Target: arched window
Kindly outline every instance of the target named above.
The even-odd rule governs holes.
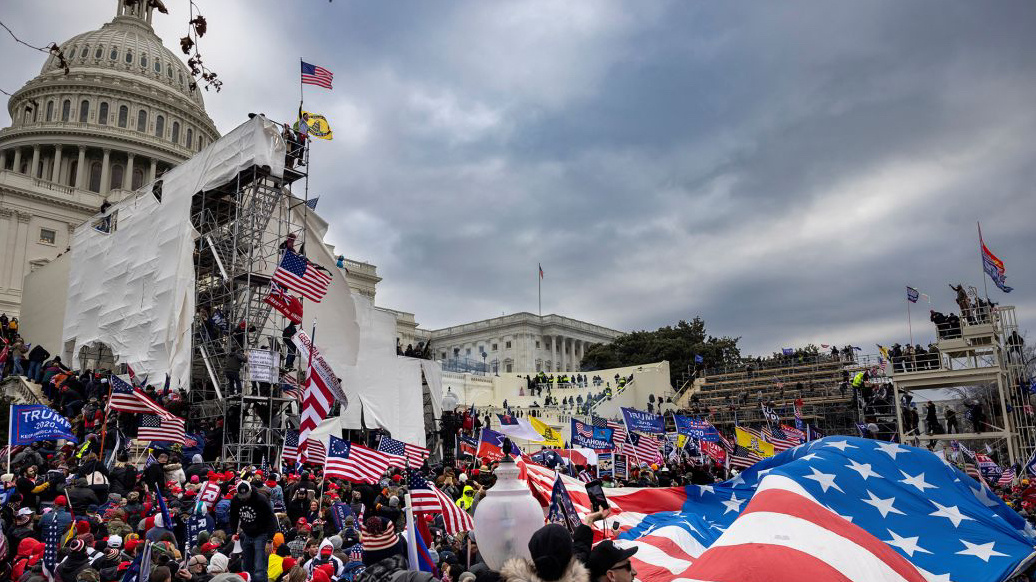
[[[52,121],[53,117],[54,101],[48,101],[46,109],[46,115],[45,119],[47,122]]]
[[[173,77],[173,70],[171,64],[167,64],[167,74],[168,78],[172,79]]]
[[[144,182],[144,173],[143,169],[139,168],[135,168],[133,173],[132,180],[131,188],[134,190],[138,189],[142,187]]]
[[[146,132],[147,124],[147,112],[144,110],[140,110],[138,114],[137,127],[137,132]]]
[[[160,138],[164,137],[164,117],[161,115],[157,115],[156,120],[155,135]]]
[[[159,74],[161,73],[162,68],[162,64],[160,60],[156,59],[154,63],[154,71]]]
[[[84,123],[88,122],[89,104],[89,100],[83,100],[80,105],[79,118],[79,122]]]
[[[172,125],[171,137],[171,141],[174,143],[179,144],[180,130],[180,125],[178,122],[174,121]]]
[[[128,118],[128,107],[124,105],[119,107],[118,127],[123,128],[127,128]]]
[[[62,116],[61,121],[69,121],[70,117],[71,108],[71,104],[70,100],[63,100],[62,109]]]
[[[147,68],[148,64],[148,58],[146,54],[141,54],[140,59],[140,66],[143,68]]]
[[[98,123],[101,125],[107,125],[108,121],[109,106],[107,102],[101,102],[99,106],[98,113]]]
[[[126,52],[125,57],[125,61],[128,65],[133,63],[133,57],[132,50],[128,49]]]
[[[89,54],[89,50],[88,46],[83,46],[80,53],[80,58],[84,59],[87,58],[88,54]]]
[[[102,168],[100,162],[96,161],[90,164],[90,169],[88,189],[94,192],[100,192],[101,178]]]
[[[32,112],[31,110],[27,108],[24,113],[23,120],[23,124],[28,124],[32,123]]]
[[[116,47],[112,47],[112,48],[109,55],[111,60],[117,60],[118,56],[118,48]]]
[[[94,56],[95,59],[101,59],[103,56],[104,47],[102,46],[98,46],[95,51]]]
[[[203,136],[199,133],[197,142],[198,140],[197,150],[200,151],[203,149]]]
[[[76,183],[78,168],[78,160],[71,160],[69,166],[69,179],[67,185],[71,187],[75,187]]]
[[[124,167],[120,164],[113,164],[111,167],[111,174],[109,188],[112,189],[118,189],[122,188],[124,175]]]
[[[184,77],[182,72],[179,72],[178,75],[179,83],[181,86],[184,85]]]
[[[192,146],[193,142],[193,131],[191,128],[187,128],[186,133],[186,147],[190,148]]]

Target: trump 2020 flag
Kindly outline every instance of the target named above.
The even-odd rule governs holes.
[[[658,414],[649,413],[632,408],[622,407],[622,413],[628,430],[632,431],[657,434],[664,434],[665,430],[662,416]]]
[[[70,421],[45,405],[12,405],[11,410],[12,417],[11,426],[11,445],[26,445],[37,441],[63,439],[76,443],[78,441],[72,430]]]
[[[564,482],[559,475],[555,481],[552,492],[550,506],[547,519],[548,523],[555,523],[565,526],[571,533],[579,526],[580,520],[568,492],[565,487]]]

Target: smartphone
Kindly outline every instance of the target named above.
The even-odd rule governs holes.
[[[590,499],[592,507],[592,511],[607,508],[608,504],[604,493],[602,485],[600,480],[594,480],[586,483],[585,488]]]

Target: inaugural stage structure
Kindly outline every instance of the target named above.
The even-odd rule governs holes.
[[[945,448],[950,441],[966,441],[969,447],[983,453],[995,450],[1012,464],[1025,461],[1036,447],[1036,424],[1029,387],[1025,382],[1024,361],[1014,306],[981,306],[961,315],[959,327],[939,329],[935,348],[922,358],[905,357],[893,360],[893,384],[896,396],[898,428],[902,442],[928,441],[931,446]],[[968,409],[967,418],[959,414],[957,433],[938,432],[929,435],[922,410],[920,434],[907,432],[904,420],[910,398],[901,398],[902,394],[955,407],[961,402]],[[944,406],[938,406],[938,429],[949,430],[944,414]]]

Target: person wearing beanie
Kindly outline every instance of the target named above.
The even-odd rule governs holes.
[[[267,582],[268,561],[265,555],[266,545],[276,531],[277,523],[273,508],[268,497],[264,492],[255,490],[247,481],[241,481],[236,488],[236,493],[230,503],[230,532],[240,531],[239,539],[243,551],[242,562],[242,569],[248,572],[255,582]]]
[[[153,517],[153,527],[150,527],[145,534],[146,539],[152,542],[156,542],[162,539],[166,533],[173,536],[174,545],[177,545],[175,539],[175,533],[164,522],[163,516],[159,513]],[[152,518],[147,518],[151,520]]]
[[[65,557],[58,565],[56,569],[57,579],[64,581],[75,581],[79,573],[90,565],[85,542],[81,539],[75,538],[70,541],[66,546],[67,553]]]
[[[557,524],[548,524],[535,532],[528,543],[528,547],[532,559],[514,558],[507,560],[499,573],[505,582],[590,582],[589,570],[574,553],[572,536],[565,527]]]
[[[326,539],[321,542],[316,556],[308,562],[304,566],[308,574],[312,577],[316,569],[321,566],[328,565],[333,569],[331,578],[336,579],[343,574],[345,565],[343,561],[333,554],[334,548],[330,540]]]
[[[393,524],[373,515],[364,521],[361,528],[360,539],[363,550],[363,564],[368,567],[393,556],[398,555],[406,559],[407,553],[406,543],[401,537],[397,535]]]

